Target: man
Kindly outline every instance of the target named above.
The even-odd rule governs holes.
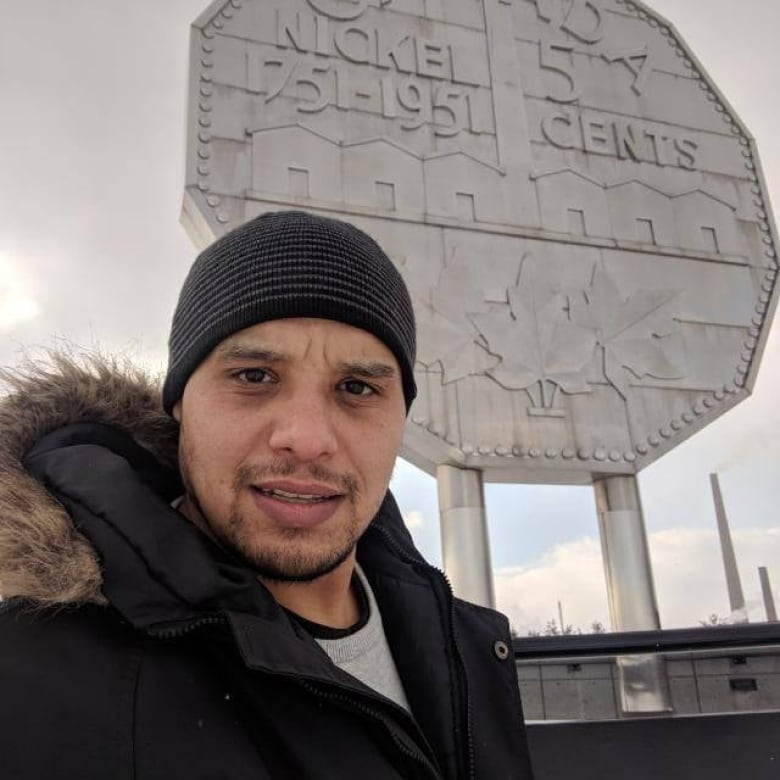
[[[0,619],[0,760],[8,780],[74,779],[351,778],[529,778],[530,772],[507,623],[499,614],[454,599],[445,578],[417,553],[387,489],[414,388],[415,331],[409,294],[391,261],[371,238],[347,223],[296,212],[265,214],[221,238],[198,257],[184,284],[172,324],[169,367],[161,395],[138,373],[124,374],[94,360],[87,367],[60,356],[54,366],[5,375],[12,392],[0,404],[0,589],[6,600]]]

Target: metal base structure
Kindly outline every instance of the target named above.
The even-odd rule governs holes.
[[[636,478],[632,476],[602,478],[594,483],[609,603],[613,631],[635,631],[661,629],[659,619],[646,534]],[[621,705],[626,713],[658,713],[671,711],[669,684],[664,660],[658,655],[643,655],[621,656],[617,661],[620,677]]]
[[[441,532],[444,569],[452,585],[455,595],[463,599],[486,607],[495,608],[495,599],[487,523],[486,519],[482,472],[472,469],[464,469],[448,465],[440,465],[436,471],[441,523]]]
[[[636,479],[632,476],[606,477],[594,483],[612,625],[615,631],[658,630],[660,626],[646,535]],[[444,568],[458,597],[493,609],[495,601],[482,475],[478,470],[441,465],[437,472]],[[617,659],[622,708],[625,713],[646,714],[670,712],[672,708],[664,658],[654,654],[623,655]]]

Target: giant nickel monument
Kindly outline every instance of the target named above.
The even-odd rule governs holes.
[[[299,207],[348,219],[374,235],[395,260],[413,294],[420,330],[418,397],[410,413],[404,457],[439,477],[445,564],[462,593],[489,604],[492,599],[481,480],[595,484],[614,628],[651,628],[659,625],[634,474],[747,396],[754,381],[776,297],[776,237],[754,144],[747,131],[672,26],[642,3],[629,0],[219,0],[208,7],[192,29],[187,168],[183,220],[199,245],[265,210]]]

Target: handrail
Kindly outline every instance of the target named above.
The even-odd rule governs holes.
[[[663,630],[528,637],[515,638],[512,643],[516,661],[530,661],[556,657],[574,657],[712,650],[725,650],[755,646],[780,645],[780,622],[747,624]]]

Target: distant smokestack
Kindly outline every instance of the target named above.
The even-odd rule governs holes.
[[[744,596],[737,567],[735,555],[717,474],[711,473],[710,478],[717,519],[718,530],[727,584],[732,620],[734,622],[747,622],[747,615]]]
[[[776,622],[778,618],[770,585],[769,575],[766,567],[759,567],[759,575],[761,584],[767,619],[770,622]]]

